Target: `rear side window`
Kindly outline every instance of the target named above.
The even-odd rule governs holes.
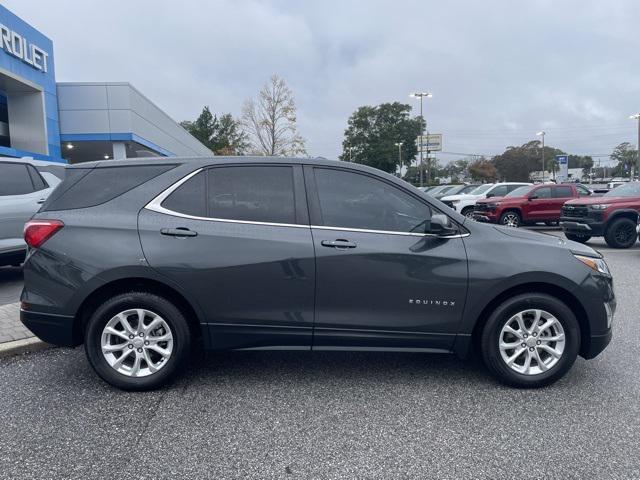
[[[13,163],[0,163],[0,196],[18,195],[22,195],[34,192],[34,187],[32,181],[25,164]]]
[[[206,204],[206,172],[203,171],[197,174],[184,183],[173,192],[162,204],[163,207],[172,211],[194,216],[203,217],[207,217]]]
[[[572,190],[570,186],[559,186],[554,188],[554,198],[568,198],[573,196]]]
[[[34,167],[30,165],[26,165],[31,178],[33,184],[36,191],[42,190],[48,188],[48,186],[44,180]]]
[[[76,172],[72,168],[67,172],[67,176],[45,203],[40,211],[65,210],[83,208],[99,205],[109,201],[171,169],[176,165],[147,165],[98,167],[90,170],[80,169]]]
[[[231,166],[212,168],[208,170],[207,188],[207,208],[209,217],[214,218],[275,223],[296,224],[293,170],[291,166]]]

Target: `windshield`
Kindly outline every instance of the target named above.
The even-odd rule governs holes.
[[[640,196],[640,182],[632,182],[624,185],[619,186],[603,195],[605,197],[633,197]]]
[[[519,187],[505,195],[505,197],[515,197],[524,196],[530,192],[534,187],[535,186],[521,186],[523,187]]]
[[[479,195],[486,192],[489,188],[490,188],[495,184],[485,184],[478,187],[470,192],[468,192],[468,194],[473,195]]]

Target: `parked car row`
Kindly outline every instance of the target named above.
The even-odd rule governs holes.
[[[21,264],[24,260],[27,247],[22,236],[24,224],[40,207],[46,200],[51,192],[65,178],[65,167],[59,163],[25,159],[0,158],[0,266]]]
[[[603,236],[608,245],[613,248],[628,248],[634,245],[639,236],[636,227],[640,211],[640,182],[628,182],[602,194],[593,192],[583,185],[574,183],[556,184],[532,184],[512,182],[485,184],[465,193],[450,195],[436,195],[442,202],[463,215],[477,221],[500,224],[505,226],[516,227],[538,223],[544,223],[548,225],[561,225],[567,239],[584,243],[596,236]]]

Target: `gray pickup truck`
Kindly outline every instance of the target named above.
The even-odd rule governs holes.
[[[20,265],[25,259],[26,247],[22,233],[25,222],[37,211],[57,185],[65,178],[65,165],[60,163],[41,161],[30,159],[0,158],[0,266],[13,265]]]

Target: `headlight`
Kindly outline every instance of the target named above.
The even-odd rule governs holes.
[[[494,210],[501,204],[497,203],[489,203],[488,205],[487,203],[487,208],[493,210]]]
[[[591,207],[589,208],[596,210],[603,210],[607,209],[610,205],[611,204],[594,204],[589,206]]]
[[[610,276],[610,272],[606,263],[603,259],[590,257],[579,255],[574,254],[574,257],[581,262],[593,270],[602,274]]]

